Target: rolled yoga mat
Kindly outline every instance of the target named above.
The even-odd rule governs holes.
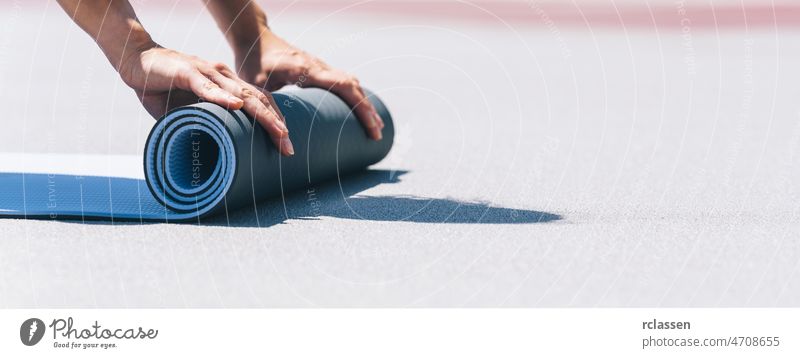
[[[393,143],[394,129],[392,118],[386,107],[374,94],[366,92],[385,124],[382,141],[370,140],[346,103],[331,93],[320,89],[291,89],[272,93],[275,101],[286,119],[295,154],[289,158],[281,156],[263,129],[253,120],[240,111],[229,111],[212,103],[200,103],[174,109],[158,120],[148,136],[144,153],[145,180],[110,177],[49,174],[0,173],[0,217],[48,218],[53,219],[96,219],[166,221],[190,221],[253,205],[269,198],[280,198],[281,194],[364,169],[386,157]]]

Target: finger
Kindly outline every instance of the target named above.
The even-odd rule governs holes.
[[[274,103],[270,101],[270,96],[263,93],[258,89],[237,78],[231,72],[227,73],[223,71],[210,75],[216,83],[220,84],[222,88],[235,94],[244,101],[243,110],[257,120],[267,132],[271,140],[278,149],[281,154],[289,156],[294,154],[294,149],[288,135],[288,129],[285,124],[285,120]]]
[[[352,109],[370,137],[375,140],[382,139],[381,130],[385,125],[372,104],[367,98],[363,90],[357,80],[348,75],[331,71],[322,71],[322,72],[309,75],[307,83],[312,86],[327,89],[334,93],[347,103]]]
[[[225,75],[217,72],[213,72],[208,74],[212,81],[218,84],[221,88],[237,97],[238,98],[243,100],[241,96],[241,91],[243,87],[240,82]]]
[[[209,77],[196,71],[192,71],[181,81],[175,81],[179,87],[186,87],[182,89],[190,90],[199,97],[205,100],[230,109],[240,109],[243,105],[243,100],[230,92],[223,89]],[[187,86],[181,86],[182,81]]]
[[[360,122],[372,139],[379,140],[382,138],[381,130],[384,125],[382,120],[372,104],[366,97],[358,81],[346,75],[329,71],[315,76],[310,76],[310,84],[314,85],[318,83],[326,87],[341,98],[352,108]]]
[[[243,109],[255,118],[267,132],[272,141],[282,154],[288,156],[293,155],[294,151],[292,143],[289,137],[289,132],[276,107],[268,106],[264,103],[269,103],[264,94],[253,87],[246,87],[242,89],[242,95],[244,102]]]
[[[286,123],[286,119],[280,111],[278,106],[270,92],[265,89],[258,89],[266,96],[264,96],[266,100],[265,105],[270,108],[275,110],[276,114],[280,119],[283,123]]]
[[[231,71],[223,71],[218,72],[219,78],[218,80],[215,76],[215,82],[224,83],[223,88],[235,88],[234,92],[239,91],[243,88],[250,88],[258,90],[264,96],[257,96],[260,101],[284,123],[286,123],[286,121],[268,90],[254,86],[240,79]]]

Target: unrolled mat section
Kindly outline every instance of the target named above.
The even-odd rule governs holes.
[[[368,97],[385,123],[382,141],[370,141],[347,104],[333,94],[320,89],[291,89],[273,93],[274,99],[285,117],[295,151],[295,156],[284,157],[279,154],[264,130],[241,111],[230,111],[210,103],[201,103],[177,108],[158,120],[147,139],[144,154],[144,180],[127,178],[33,173],[0,173],[0,217],[50,218],[55,219],[99,219],[165,221],[188,221],[250,206],[271,198],[280,198],[281,194],[361,170],[383,159],[391,148],[394,135],[393,121],[385,105],[373,94],[368,92]]]

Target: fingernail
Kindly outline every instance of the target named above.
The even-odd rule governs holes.
[[[379,140],[378,141],[382,139],[382,134],[380,129],[376,129],[375,131],[374,129],[374,134],[375,140]]]
[[[294,151],[293,146],[289,138],[285,137],[281,139],[281,147],[286,151],[284,152],[290,155],[294,155]]]

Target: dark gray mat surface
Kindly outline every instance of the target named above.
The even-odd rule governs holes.
[[[145,180],[115,177],[25,173],[0,173],[0,216],[11,217],[56,219],[98,219],[164,221],[187,221],[249,206],[254,207],[260,202],[306,186],[319,183],[361,170],[385,157],[391,148],[394,135],[394,126],[389,112],[380,100],[370,93],[370,99],[385,122],[384,137],[381,141],[369,140],[348,106],[335,95],[320,89],[295,89],[275,93],[274,97],[286,119],[295,150],[295,156],[281,157],[260,126],[240,111],[229,111],[210,103],[200,103],[175,109],[159,120],[152,130],[145,147]]]

